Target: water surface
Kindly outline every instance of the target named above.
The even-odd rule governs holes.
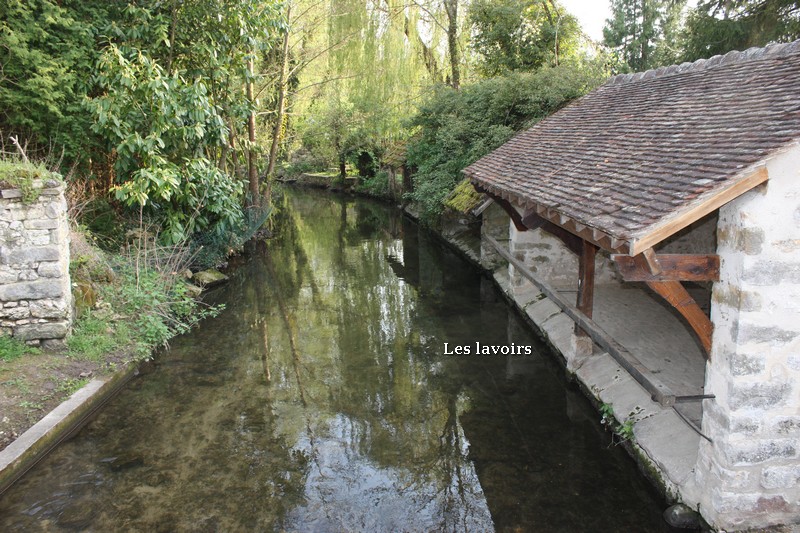
[[[589,403],[561,377],[564,373],[486,279],[416,226],[388,208],[371,202],[293,191],[278,222],[280,237],[250,252],[225,287],[209,296],[213,302],[227,305],[221,315],[173,342],[170,351],[159,355],[153,371],[137,379],[74,438],[62,446],[1,497],[0,530],[5,531],[580,531],[668,531],[660,517],[663,507],[621,449],[612,445]],[[532,346],[533,355],[445,356],[444,346],[476,344]]]

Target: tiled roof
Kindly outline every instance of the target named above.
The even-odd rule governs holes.
[[[582,231],[584,226],[606,235],[617,250],[639,252],[636,242],[681,218],[672,233],[693,222],[690,215],[699,205],[735,186],[749,186],[747,179],[770,155],[800,141],[800,40],[722,56],[610,79],[606,84],[516,136],[496,150],[469,166],[464,172],[475,185],[541,215],[574,231]]]

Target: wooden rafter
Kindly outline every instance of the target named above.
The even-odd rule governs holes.
[[[693,206],[689,209],[672,218],[664,220],[648,233],[631,241],[628,253],[632,256],[637,255],[645,250],[650,248],[708,214],[753,188],[769,180],[769,175],[766,167],[762,166],[725,189],[714,193],[705,200]]]
[[[583,244],[584,240],[561,227],[541,217],[534,211],[528,211],[522,218],[522,222],[527,228],[532,229],[540,228],[554,236],[563,242],[567,248],[580,257],[583,250]]]
[[[482,192],[491,198],[507,213],[518,231],[526,231],[529,229],[523,222],[520,213],[513,207],[509,201],[494,194],[477,187],[475,187],[478,192]]]

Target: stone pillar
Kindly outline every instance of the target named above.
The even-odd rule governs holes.
[[[32,191],[23,191],[8,184],[0,183],[0,334],[8,334],[34,345],[43,343],[45,347],[58,347],[70,329],[72,317],[72,300],[69,275],[69,235],[63,183],[53,179],[32,181]]]
[[[502,257],[498,254],[494,248],[487,240],[483,238],[484,235],[492,237],[500,243],[506,246],[509,236],[508,230],[509,222],[509,218],[506,212],[494,202],[485,209],[481,215],[481,247],[480,251],[481,255],[481,264],[485,269],[493,270],[503,263]]]
[[[718,226],[718,252],[721,257],[720,281],[713,288],[711,317],[714,327],[712,355],[707,367],[705,391],[717,399],[704,401],[703,430],[714,442],[701,441],[696,472],[701,513],[715,528],[733,530],[798,522],[800,515],[800,147],[777,157],[768,164],[769,181],[721,208]]]
[[[531,266],[531,260],[538,244],[534,231],[521,231],[517,230],[513,223],[509,221],[509,252],[517,259],[533,271],[535,272],[535,267]],[[512,295],[519,304],[523,307],[535,296],[539,293],[538,289],[527,279],[518,273],[515,266],[509,263],[509,283]]]

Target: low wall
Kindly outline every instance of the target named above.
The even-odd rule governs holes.
[[[69,236],[64,186],[60,179],[31,180],[24,190],[0,181],[0,334],[9,335],[34,345],[54,346],[68,334],[73,316],[69,272]]]

